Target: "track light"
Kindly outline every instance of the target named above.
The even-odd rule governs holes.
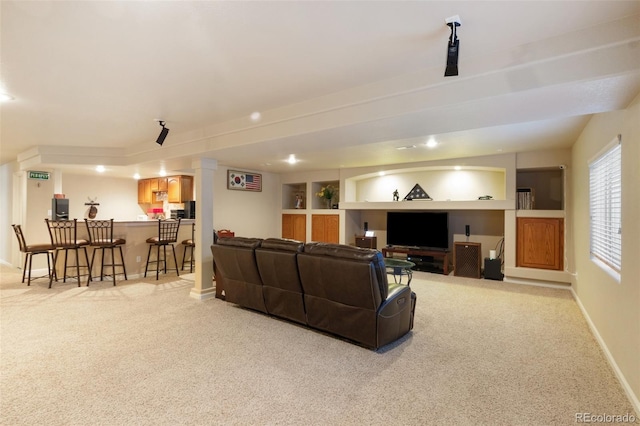
[[[157,143],[162,146],[164,141],[167,136],[170,129],[166,128],[165,126],[165,122],[161,120],[158,120],[159,123],[162,128],[162,129],[156,141],[156,143]]]
[[[458,76],[458,65],[459,43],[456,32],[457,27],[461,26],[460,16],[456,15],[445,19],[445,24],[451,28],[451,34],[448,41],[447,58],[447,63],[444,76]]]

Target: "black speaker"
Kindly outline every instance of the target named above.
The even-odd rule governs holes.
[[[458,276],[474,278],[481,278],[481,244],[472,242],[454,242],[454,275]]]
[[[504,276],[501,271],[501,259],[494,259],[484,258],[484,279],[498,280],[502,281]]]
[[[465,234],[466,236],[470,236],[470,225],[465,225]]]
[[[368,222],[364,222],[364,230],[365,232],[368,231]]]

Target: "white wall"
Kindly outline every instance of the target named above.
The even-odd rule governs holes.
[[[432,199],[441,201],[448,200],[454,201],[471,200],[477,200],[479,196],[490,195],[497,200],[505,200],[505,172],[490,170],[434,170],[432,171],[416,171],[399,173],[359,180],[356,185],[356,201],[366,201],[373,202],[393,200],[393,193],[397,188],[400,199],[404,198],[417,183]]]
[[[262,192],[231,190],[227,189],[227,167],[220,166],[214,173],[213,200],[214,207],[213,224],[215,230],[228,229],[234,232],[236,236],[264,238],[273,237],[280,237],[281,206],[280,201],[280,177],[276,174],[260,172],[262,176]]]
[[[640,166],[640,95],[627,110],[597,115],[591,119],[573,148],[572,153],[573,172],[572,176],[573,200],[572,224],[574,232],[573,246],[577,273],[573,284],[575,293],[589,320],[595,329],[596,335],[606,348],[628,393],[632,394],[636,409],[640,412],[640,303],[640,223]],[[589,180],[588,163],[603,147],[615,138],[618,134],[622,134],[622,269],[620,282],[605,272],[591,260],[589,250]]]
[[[138,215],[147,213],[138,205],[138,181],[132,178],[111,177],[105,174],[81,175],[64,172],[62,176],[62,191],[70,201],[70,218],[76,218],[81,221],[88,217],[89,206],[84,204],[89,202],[88,196],[101,205],[95,207],[99,210],[95,219],[112,219],[122,221],[135,221]]]
[[[0,206],[4,206],[0,210],[0,262],[11,263],[11,259],[13,255],[13,251],[18,250],[17,241],[11,228],[13,212],[11,207],[13,206],[13,171],[15,164],[8,163],[0,166]],[[15,241],[15,250],[14,248],[14,240]]]

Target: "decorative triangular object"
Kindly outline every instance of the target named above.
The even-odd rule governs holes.
[[[419,184],[416,184],[412,189],[404,198],[404,200],[408,201],[415,200],[432,200],[432,198],[423,190]]]

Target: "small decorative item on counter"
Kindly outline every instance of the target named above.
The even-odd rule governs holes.
[[[399,193],[397,189],[393,192],[393,201],[399,201]]]
[[[338,191],[339,190],[332,185],[327,185],[323,187],[322,187],[320,191],[315,194],[317,196],[325,200],[326,205],[327,209],[332,207],[332,199],[337,195]]]
[[[152,208],[147,210],[148,216],[151,219],[165,219],[164,210],[161,208]]]
[[[95,198],[87,197],[89,201],[89,202],[84,204],[89,206],[91,206],[90,207],[87,214],[89,219],[95,219],[95,218],[97,214],[98,210],[95,206],[101,205],[95,201],[97,200],[97,195]]]

